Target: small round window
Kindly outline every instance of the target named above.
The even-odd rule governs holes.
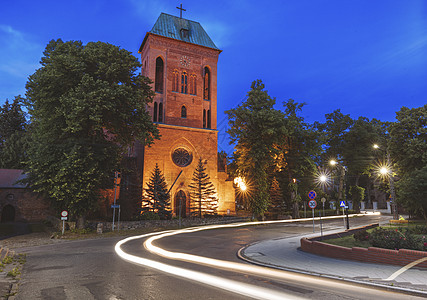
[[[174,150],[172,154],[172,159],[173,161],[177,166],[184,167],[188,166],[192,161],[192,156],[190,152],[184,148],[178,148]]]

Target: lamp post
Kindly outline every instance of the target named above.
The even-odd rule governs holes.
[[[345,196],[345,190],[343,190],[344,186],[344,182],[346,173],[346,168],[335,160],[330,160],[329,163],[332,166],[338,166],[340,169],[340,179],[338,196],[338,200],[340,203],[343,197],[345,202],[346,226],[347,230],[350,228],[349,224],[348,207],[348,203]]]
[[[379,172],[382,176],[386,176],[389,182],[390,190],[390,199],[393,212],[393,218],[394,220],[398,220],[398,213],[396,200],[396,196],[395,192],[394,185],[393,171],[391,167],[390,155],[387,150],[386,153],[386,162],[385,166],[380,166]],[[374,150],[381,149],[378,144],[374,144],[373,146]]]

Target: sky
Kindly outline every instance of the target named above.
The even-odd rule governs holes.
[[[276,108],[281,110],[283,101],[290,99],[306,103],[301,114],[308,123],[325,122],[325,115],[338,109],[354,118],[361,117],[374,118],[384,121],[395,121],[396,112],[403,106],[411,108],[427,104],[427,0],[271,0],[266,1],[222,0],[211,1],[197,0],[186,1],[158,0],[71,0],[39,1],[15,0],[2,2],[0,6],[0,105],[20,94],[24,96],[26,79],[37,69],[44,49],[48,42],[53,39],[108,42],[130,51],[137,57],[139,48],[147,31],[151,29],[161,12],[179,16],[178,6],[182,3],[184,9],[183,17],[200,23],[221,51],[218,64],[218,116],[219,142],[225,144],[226,116],[223,112],[238,105],[246,96],[252,81],[262,79],[270,96],[276,98]]]

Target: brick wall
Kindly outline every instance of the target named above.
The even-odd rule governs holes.
[[[427,257],[427,252],[423,251],[410,250],[406,249],[395,250],[372,247],[366,248],[355,247],[350,248],[328,244],[321,242],[319,237],[314,238],[301,238],[301,249],[306,252],[329,257],[334,258],[352,260],[364,262],[397,265],[403,266],[422,258]],[[333,238],[338,237],[338,235],[350,235],[357,231],[371,228],[379,225],[377,224],[354,229],[338,234],[329,235],[323,236],[323,239]],[[416,265],[416,267],[423,268],[427,268],[427,260]]]

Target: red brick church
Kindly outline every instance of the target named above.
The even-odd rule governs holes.
[[[157,20],[151,31],[147,32],[140,48],[142,67],[142,75],[149,77],[154,82],[153,87],[155,94],[154,101],[149,105],[148,110],[152,117],[153,122],[157,124],[162,138],[156,141],[152,146],[143,148],[143,156],[139,155],[143,171],[143,187],[145,187],[157,162],[164,175],[169,188],[176,181],[171,191],[171,201],[173,213],[178,215],[178,206],[181,200],[182,206],[182,215],[189,215],[190,211],[189,185],[198,162],[201,157],[211,180],[215,187],[219,201],[218,214],[235,214],[235,195],[232,181],[228,180],[225,168],[218,163],[217,126],[217,67],[218,57],[221,52],[216,46],[199,23],[189,20],[162,13]]]

